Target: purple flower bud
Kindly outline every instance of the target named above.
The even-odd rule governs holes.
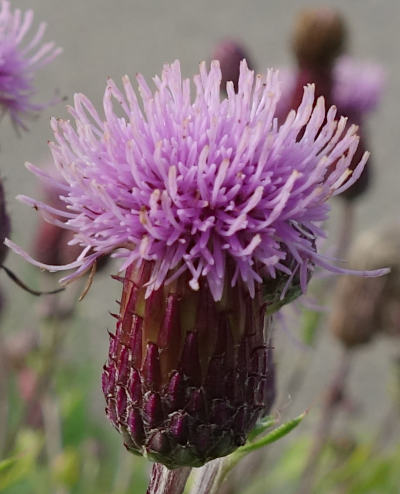
[[[238,41],[230,39],[224,39],[217,44],[214,48],[212,58],[214,60],[219,60],[222,76],[221,87],[224,91],[228,81],[232,81],[235,89],[237,91],[240,73],[240,64],[243,59],[245,59],[249,68],[253,68],[250,57],[245,47]]]
[[[36,259],[43,263],[52,265],[67,264],[73,261],[81,253],[81,248],[77,245],[69,245],[69,242],[73,240],[73,232],[58,225],[50,223],[43,218],[39,218],[39,223],[35,231],[33,241],[33,251]],[[62,188],[52,184],[46,184],[43,188],[43,198],[51,207],[65,210],[65,204],[60,198],[63,192]],[[58,178],[63,179],[60,175]]]
[[[173,468],[186,465],[199,466],[212,459],[229,454],[243,443],[258,418],[268,413],[275,396],[272,350],[270,343],[269,320],[264,320],[265,308],[261,292],[258,288],[252,299],[247,289],[241,283],[233,288],[227,286],[221,300],[216,303],[206,282],[202,282],[197,292],[189,287],[185,277],[167,286],[163,285],[149,297],[145,299],[146,285],[152,275],[152,263],[145,263],[138,270],[132,264],[126,272],[116,333],[110,337],[109,359],[104,368],[102,380],[109,419],[122,434],[127,448]]]
[[[74,234],[71,230],[64,228],[62,224],[56,224],[49,222],[44,218],[40,218],[39,223],[35,231],[33,241],[33,251],[36,259],[42,263],[52,265],[59,265],[68,264],[74,261],[79,255],[81,251],[81,247],[73,242]],[[43,198],[53,209],[62,209],[67,212],[66,205],[60,198],[63,193],[63,187],[53,181],[50,183],[46,183],[42,189]],[[96,268],[97,272],[103,268],[107,262],[107,258],[103,257],[98,260]],[[62,181],[62,176],[55,169],[50,170],[46,167],[49,172],[55,178]]]

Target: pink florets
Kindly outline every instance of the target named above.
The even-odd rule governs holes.
[[[29,163],[28,168],[43,179],[60,187],[67,212],[26,197],[19,199],[40,210],[48,221],[76,232],[71,244],[79,244],[83,249],[78,259],[67,266],[46,266],[33,260],[18,247],[8,242],[18,252],[35,264],[53,271],[78,267],[64,282],[88,269],[98,257],[107,254],[125,258],[121,271],[134,262],[153,261],[153,274],[148,284],[147,294],[186,272],[190,272],[190,286],[196,290],[202,277],[206,278],[215,300],[221,299],[227,265],[233,266],[232,286],[240,279],[254,292],[254,284],[283,272],[287,277],[299,276],[303,291],[314,265],[333,268],[316,252],[315,241],[324,234],[319,225],[327,218],[329,198],[347,188],[358,178],[367,159],[366,154],[350,177],[349,166],[358,144],[355,125],[345,131],[346,118],[335,120],[336,110],[333,106],[326,114],[323,97],[314,102],[314,89],[312,85],[305,88],[303,100],[297,112],[291,111],[280,128],[274,116],[280,93],[278,73],[271,70],[265,76],[253,74],[243,60],[237,94],[229,82],[226,100],[220,97],[221,71],[217,62],[212,62],[209,73],[204,62],[200,66],[200,73],[193,78],[196,94],[192,101],[189,79],[182,80],[179,62],[165,66],[161,78],[154,77],[156,91],[152,92],[141,75],[137,76],[142,102],[138,101],[128,77],[123,77],[124,93],[110,79],[104,97],[104,118],[99,115],[90,101],[81,94],[75,95],[75,105],[69,111],[76,123],[53,119],[51,125],[56,139],[49,147],[62,178],[58,181]],[[115,113],[113,100],[117,101],[119,108]]]
[[[12,12],[10,8],[10,1],[2,0],[0,14],[0,105],[4,111],[8,111],[14,124],[18,127],[25,128],[22,118],[43,109],[48,104],[37,104],[32,102],[32,97],[36,92],[33,83],[36,71],[51,61],[61,52],[61,48],[56,48],[54,42],[41,44],[46,27],[45,23],[41,23],[36,33],[30,41],[24,44],[24,41],[33,21],[33,11],[29,10],[23,13],[18,9]]]

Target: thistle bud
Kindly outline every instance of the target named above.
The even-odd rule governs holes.
[[[227,287],[220,302],[215,302],[206,282],[202,282],[198,291],[188,288],[187,281],[182,279],[162,287],[145,299],[146,284],[151,276],[151,263],[145,263],[137,270],[132,264],[126,271],[116,333],[110,336],[109,358],[103,373],[103,389],[107,404],[107,416],[123,436],[127,449],[144,455],[171,468],[183,466],[199,466],[212,459],[229,454],[246,441],[247,434],[254,426],[258,418],[268,413],[275,395],[273,376],[272,351],[269,344],[268,320],[264,322],[265,307],[259,290],[252,299],[244,286]]]
[[[380,265],[388,266],[391,270],[389,274],[381,278],[365,279],[346,275],[339,280],[336,288],[334,306],[330,323],[330,329],[346,347],[354,347],[371,341],[376,335],[383,333],[398,334],[400,326],[400,230],[398,226],[390,225],[390,226],[369,231],[361,235],[355,243],[349,255],[349,266],[356,269],[371,269],[375,266]]]
[[[334,9],[327,7],[320,7],[312,9],[306,9],[299,14],[293,33],[292,40],[292,46],[298,62],[301,67],[327,67],[331,66],[335,59],[344,51],[347,35],[347,31],[343,17]]]
[[[48,222],[41,218],[35,233],[34,240],[33,250],[36,258],[41,262],[54,265],[63,264],[67,264],[75,259],[82,250],[78,245],[72,246],[67,244],[73,238],[73,234],[68,230]],[[62,188],[47,184],[43,189],[42,195],[47,202],[54,208],[61,208],[65,210],[65,207],[59,196],[62,195]]]

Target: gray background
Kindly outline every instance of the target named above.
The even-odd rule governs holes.
[[[41,19],[49,22],[45,40],[53,39],[64,48],[64,53],[38,75],[39,100],[47,100],[56,87],[71,103],[73,92],[83,92],[100,108],[106,79],[109,75],[118,82],[123,74],[143,73],[148,79],[161,71],[162,64],[180,58],[184,75],[189,76],[196,71],[199,62],[209,57],[215,42],[225,36],[238,37],[246,43],[260,71],[267,67],[290,64],[287,41],[295,13],[310,2],[296,1],[226,0],[180,1],[86,0],[82,1],[40,0],[33,2],[20,0],[14,3],[23,8],[34,7],[37,24]],[[373,188],[357,205],[358,229],[398,218],[399,160],[399,36],[400,4],[398,0],[349,0],[326,3],[340,8],[347,17],[351,32],[351,53],[358,57],[375,60],[382,64],[387,73],[386,91],[380,109],[369,121],[370,144],[376,166]],[[37,195],[35,181],[23,166],[25,161],[41,164],[48,160],[47,140],[51,138],[48,119],[52,115],[66,117],[63,103],[43,112],[40,118],[31,124],[31,130],[18,139],[5,120],[0,124],[1,172],[5,176],[9,206],[13,219],[13,239],[26,247],[36,219],[35,213],[17,202],[13,197],[18,193]],[[85,336],[74,333],[69,340],[69,352],[77,352],[84,338],[99,375],[106,353],[106,338],[105,325],[112,327],[112,319],[106,317],[106,310],[115,310],[113,301],[118,295],[118,287],[104,275],[100,275],[81,310],[82,332]],[[388,379],[388,355],[395,353],[397,343],[380,342],[374,346],[360,351],[353,372],[353,390],[366,411],[368,420],[384,413]],[[335,366],[339,347],[328,335],[312,355],[313,365],[297,408],[316,404],[319,396]],[[9,296],[13,300],[7,320],[9,329],[17,329],[30,324],[32,312],[31,300],[14,288],[9,288]],[[284,380],[290,369],[291,363],[301,351],[285,334],[280,334],[277,342],[280,380]],[[13,254],[7,262],[20,273],[29,276],[32,271]],[[102,406],[102,399],[98,391],[94,391],[96,403]],[[284,404],[289,399],[285,396],[280,398]],[[318,379],[314,378],[318,369]]]

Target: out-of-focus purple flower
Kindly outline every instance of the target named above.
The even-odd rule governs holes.
[[[221,87],[224,91],[228,81],[232,81],[235,89],[237,90],[240,72],[240,64],[243,59],[245,59],[249,68],[253,70],[253,65],[246,49],[242,43],[236,40],[230,39],[223,39],[214,48],[212,56],[212,60],[219,60],[222,77]]]
[[[383,92],[385,77],[383,69],[380,65],[372,62],[362,62],[347,55],[338,58],[333,69],[333,79],[332,98],[335,103],[343,114],[347,115],[356,123],[360,123],[364,116],[377,108]]]
[[[379,64],[369,61],[361,61],[348,55],[344,55],[337,58],[332,68],[332,73],[328,76],[332,78],[328,96],[330,101],[337,107],[339,112],[348,117],[355,124],[363,124],[366,116],[377,108],[382,97],[385,81],[385,74],[383,69]],[[312,80],[316,84],[320,76],[314,73],[302,72],[303,81],[297,83],[298,74],[295,70],[285,66],[279,72],[281,82],[282,96],[278,104],[278,115],[282,121],[293,106],[293,96],[297,87],[298,99],[305,84]],[[325,96],[323,88],[318,92]]]
[[[127,76],[123,78],[124,93],[110,79],[104,95],[104,119],[84,95],[75,95],[75,106],[69,110],[76,123],[52,119],[55,140],[50,147],[61,181],[29,163],[28,168],[45,181],[61,190],[62,209],[25,197],[20,199],[40,211],[47,221],[75,233],[71,244],[80,245],[83,251],[74,262],[63,266],[49,266],[34,260],[9,240],[7,244],[34,264],[52,271],[78,268],[63,281],[71,280],[90,268],[100,256],[114,255],[123,259],[121,267],[123,288],[115,335],[110,336],[109,358],[102,375],[109,419],[123,435],[126,447],[173,468],[184,465],[198,466],[213,458],[230,453],[243,442],[258,418],[269,411],[274,395],[270,322],[265,309],[286,302],[305,289],[315,265],[342,272],[316,251],[316,240],[324,236],[321,224],[328,215],[327,199],[349,187],[359,177],[367,158],[366,153],[352,173],[347,169],[359,144],[354,126],[346,130],[346,118],[336,119],[335,107],[326,112],[323,97],[314,102],[314,86],[307,86],[299,109],[291,112],[280,127],[274,113],[281,93],[277,71],[255,76],[242,61],[237,93],[230,81],[227,85],[227,97],[221,100],[220,87],[222,76],[218,62],[212,62],[209,72],[203,62],[193,79],[196,92],[192,101],[189,80],[182,80],[179,62],[165,66],[161,78],[155,77],[154,93],[139,74],[140,104]],[[114,99],[121,108],[124,116],[114,111]]]
[[[49,104],[42,104],[34,103],[32,99],[36,92],[34,81],[36,71],[54,59],[62,51],[53,42],[41,43],[47,24],[41,23],[37,31],[28,42],[26,38],[32,25],[34,15],[32,9],[22,13],[20,9],[12,11],[10,2],[6,0],[1,0],[0,13],[0,105],[4,112],[8,112],[15,126],[27,129],[22,119],[41,110]]]

